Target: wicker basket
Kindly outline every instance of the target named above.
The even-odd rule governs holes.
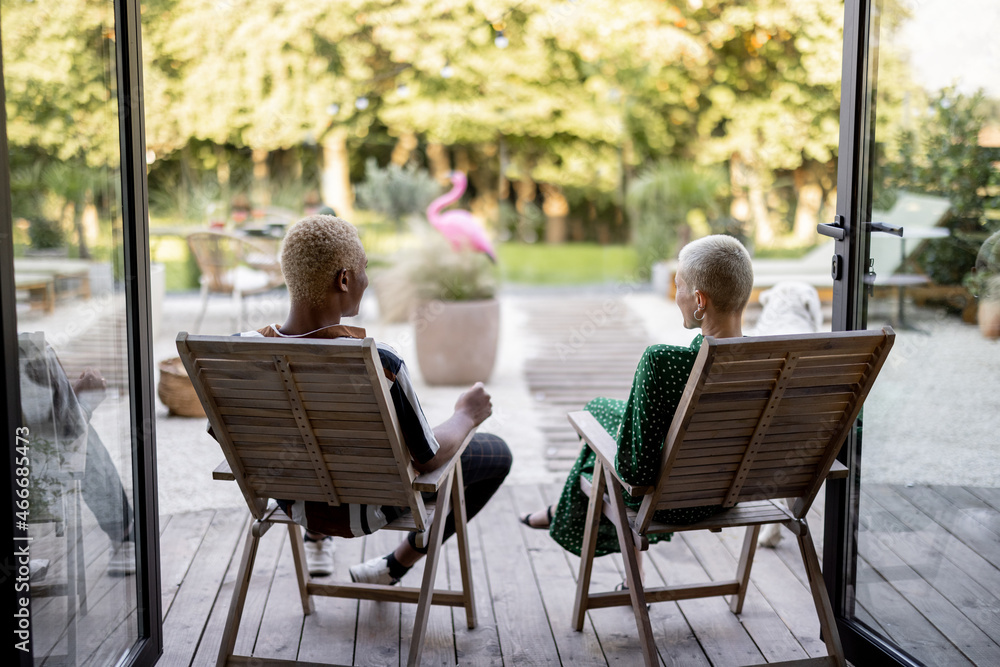
[[[160,399],[169,409],[170,414],[187,417],[206,417],[206,413],[179,357],[174,357],[160,362],[158,366],[160,373],[157,393]]]

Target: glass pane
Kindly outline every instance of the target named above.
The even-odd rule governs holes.
[[[114,9],[113,2],[34,0],[5,1],[0,4],[7,121],[10,151],[20,385],[30,484],[22,509],[30,538],[33,648],[36,664],[113,664],[135,643],[138,634],[132,490],[133,459],[126,338],[126,297],[123,262]]]
[[[870,249],[875,275],[867,312],[869,329],[891,324],[897,332],[896,345],[865,407],[855,616],[925,664],[999,664],[1000,628],[995,611],[1000,603],[1000,365],[998,309],[1000,270],[1000,50],[1000,6],[989,0],[887,0],[878,4],[873,28],[877,82],[872,163],[869,175],[871,220],[904,227],[904,235],[872,234]]]

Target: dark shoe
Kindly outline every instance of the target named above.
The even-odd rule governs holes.
[[[553,505],[549,505],[546,509],[547,521],[545,525],[536,525],[531,523],[530,520],[534,513],[535,512],[528,513],[520,516],[519,521],[530,528],[537,529],[548,529],[550,526],[553,519],[554,509]]]

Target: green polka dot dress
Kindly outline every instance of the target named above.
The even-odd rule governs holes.
[[[620,477],[632,485],[653,485],[660,470],[662,445],[690,374],[703,339],[699,333],[688,347],[657,345],[648,347],[638,364],[628,401],[598,398],[589,402],[585,407],[609,433],[616,437],[618,447],[615,464]],[[597,457],[589,447],[584,446],[569,474],[557,506],[549,533],[559,544],[572,553],[579,555],[584,536],[588,499],[580,489],[579,482],[581,475],[591,481]],[[654,518],[659,521],[683,524],[697,522],[719,511],[720,505],[659,511]],[[599,556],[620,551],[616,530],[607,518],[602,515],[595,554]],[[623,497],[626,505],[637,509],[642,499],[634,499],[623,491]],[[669,534],[648,536],[651,543],[670,538]]]

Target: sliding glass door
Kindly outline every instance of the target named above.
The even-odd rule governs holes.
[[[19,574],[12,596],[17,655],[25,665],[106,665],[152,661],[159,650],[159,598],[149,361],[149,297],[144,190],[141,101],[136,3],[77,0],[3,1],[0,5],[6,145],[0,156],[0,172],[9,195],[3,210],[3,326],[9,454],[13,480],[11,508],[15,565]]]
[[[842,264],[837,305],[838,329],[894,327],[897,342],[865,407],[863,422],[844,453],[852,465],[852,480],[830,489],[831,520],[825,564],[833,587],[849,653],[860,665],[890,658],[899,662],[942,665],[1000,665],[1000,410],[1000,165],[1000,4],[987,0],[863,0],[848,3],[837,229],[826,231],[844,236],[837,249]]]

